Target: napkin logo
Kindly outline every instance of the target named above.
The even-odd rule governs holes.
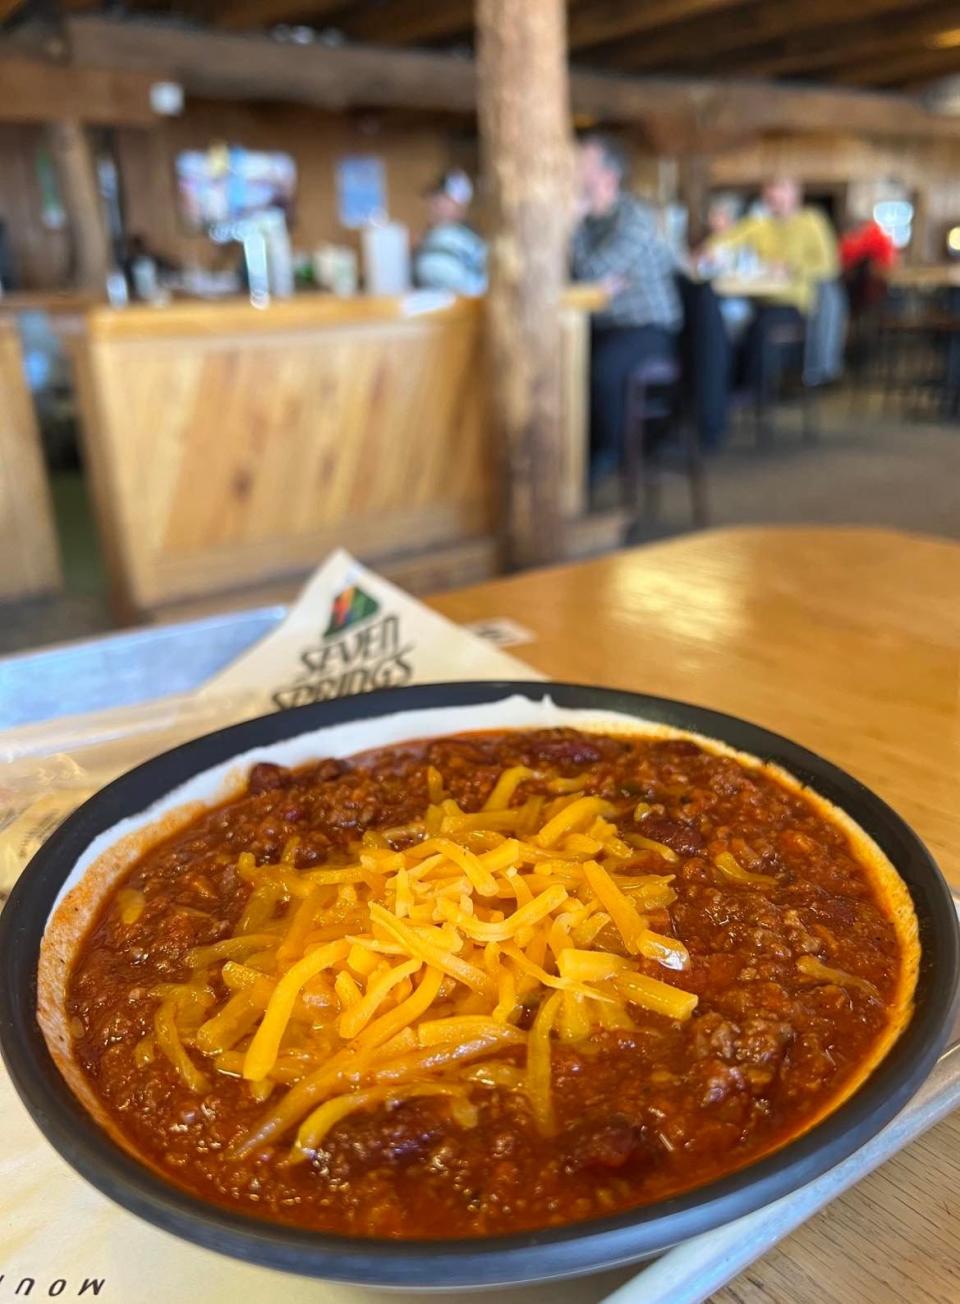
[[[61,1296],[90,1298],[99,1296],[106,1283],[106,1278],[85,1277],[71,1280],[62,1276],[48,1281],[29,1276],[19,1278],[15,1275],[8,1280],[8,1274],[0,1271],[0,1298],[7,1298],[4,1288],[9,1284],[10,1298],[32,1296],[35,1287],[38,1287],[37,1294],[43,1298],[57,1298]]]
[[[409,659],[414,644],[402,640],[399,614],[381,614],[380,604],[357,586],[350,586],[337,595],[332,604],[327,628],[317,644],[305,647],[299,655],[305,669],[292,684],[277,689],[272,695],[273,702],[281,709],[344,697],[381,688],[403,686],[412,679],[413,667]]]
[[[342,591],[333,601],[328,625],[324,635],[325,639],[330,637],[347,629],[379,611],[379,603],[357,586],[352,585]]]

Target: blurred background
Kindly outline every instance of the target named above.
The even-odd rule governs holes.
[[[414,592],[435,592],[498,574],[715,526],[757,522],[869,524],[960,538],[960,12],[954,0],[468,0],[188,0],[156,4],[0,0],[0,651],[9,652],[137,624],[285,600],[331,548],[341,545]]]

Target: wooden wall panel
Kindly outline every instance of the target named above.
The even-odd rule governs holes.
[[[69,273],[70,245],[67,231],[49,231],[42,223],[42,204],[36,164],[38,151],[44,146],[44,132],[40,126],[0,124],[0,220],[4,225],[20,286],[31,289],[49,289],[65,284]]]
[[[25,381],[19,337],[15,323],[0,317],[0,600],[23,597],[55,590],[60,587],[61,577],[52,509],[31,397]]]
[[[141,234],[162,253],[182,263],[210,267],[236,257],[235,251],[217,250],[205,236],[191,235],[178,219],[173,162],[182,149],[202,149],[220,140],[254,149],[289,151],[297,161],[299,179],[296,212],[291,236],[296,248],[309,249],[326,240],[359,246],[358,235],[339,226],[334,172],[338,158],[348,154],[377,154],[386,162],[389,214],[418,234],[426,223],[422,192],[456,156],[458,141],[453,129],[434,123],[398,125],[396,114],[340,115],[293,105],[239,104],[191,101],[181,117],[167,120],[149,131],[122,129],[117,136],[128,228]]]

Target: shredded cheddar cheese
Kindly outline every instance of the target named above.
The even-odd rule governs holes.
[[[146,904],[146,898],[141,890],[133,888],[122,888],[117,895],[117,906],[121,921],[125,926],[129,926],[137,922],[143,914]]]
[[[776,879],[769,875],[750,872],[744,869],[730,852],[723,852],[715,857],[714,864],[724,877],[736,883],[751,884],[758,886],[769,886],[776,883]]]
[[[838,968],[827,965],[813,955],[803,955],[797,959],[797,967],[802,974],[818,982],[858,988],[875,999],[879,999],[879,993],[875,985],[863,978]]]
[[[440,772],[427,768],[425,816],[401,828],[368,833],[348,851],[319,866],[298,867],[298,839],[291,839],[276,863],[258,865],[250,852],[240,853],[236,871],[252,890],[232,936],[186,952],[187,981],[159,986],[154,1028],[138,1052],[143,1061],[163,1053],[189,1088],[202,1095],[218,1073],[241,1078],[268,1112],[232,1149],[241,1156],[295,1133],[293,1159],[314,1153],[339,1121],[360,1110],[424,1096],[438,1096],[456,1123],[467,1128],[477,1121],[471,1091],[483,1086],[525,1093],[535,1124],[548,1136],[556,1126],[552,1081],[553,1044],[583,1041],[599,1028],[630,1028],[632,1007],[679,1021],[690,1017],[698,998],[653,972],[680,973],[690,962],[682,942],[651,927],[648,915],[673,903],[672,874],[645,874],[643,852],[656,851],[668,865],[678,858],[669,848],[618,826],[636,817],[629,801],[621,808],[589,792],[589,776],[549,780],[546,795],[525,796],[537,774],[520,765],[501,771],[481,811],[463,812],[446,792]],[[142,902],[124,897],[120,910],[134,914]]]

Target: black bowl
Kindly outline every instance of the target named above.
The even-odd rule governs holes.
[[[733,717],[666,699],[582,686],[520,682],[437,684],[392,690],[293,709],[233,726],[176,748],[130,771],[83,804],[51,837],[23,872],[0,919],[0,1047],[16,1089],[42,1132],[68,1162],[105,1195],[155,1225],[201,1245],[242,1259],[306,1275],[408,1289],[492,1286],[573,1276],[642,1260],[684,1240],[746,1214],[815,1179],[861,1146],[892,1118],[924,1080],[945,1043],[952,1023],[960,962],[960,932],[949,889],[922,842],[886,804],[843,771],[784,738]],[[209,1204],[164,1181],[113,1143],[81,1106],[51,1059],[36,1019],[38,953],[44,929],[62,884],[91,841],[121,819],[140,812],[187,779],[247,750],[336,724],[416,709],[493,703],[515,693],[537,701],[548,694],[559,706],[615,711],[697,732],[778,764],[845,811],[881,846],[908,886],[919,921],[922,957],[913,1018],[884,1060],[854,1095],[807,1133],[771,1155],[706,1186],[634,1211],[566,1227],[476,1240],[402,1242],[327,1235],[262,1221]]]

